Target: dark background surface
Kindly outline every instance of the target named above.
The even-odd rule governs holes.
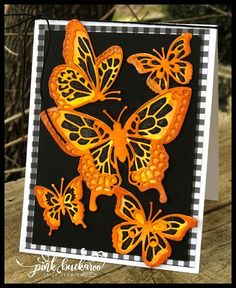
[[[200,53],[200,39],[197,35],[191,39],[192,54],[185,59],[193,64],[194,69],[193,78],[188,87],[192,87],[192,97],[187,115],[181,131],[177,138],[171,143],[164,146],[170,157],[169,166],[165,173],[165,177],[162,182],[167,193],[168,201],[164,204],[159,204],[159,194],[156,190],[152,189],[142,193],[127,181],[127,162],[119,165],[123,181],[121,186],[133,193],[141,202],[148,217],[150,200],[154,202],[154,214],[160,207],[163,211],[160,217],[165,214],[176,213],[190,214],[193,174],[194,149],[196,130],[196,122],[198,87],[198,77]],[[122,119],[123,125],[132,113],[143,104],[154,97],[155,93],[150,90],[146,84],[147,74],[139,75],[133,65],[126,63],[127,57],[134,53],[143,52],[152,53],[153,47],[160,52],[162,45],[167,50],[170,44],[178,36],[172,35],[128,34],[114,33],[89,33],[95,51],[96,57],[111,45],[121,45],[124,55],[123,64],[117,79],[109,91],[116,90],[121,90],[122,102],[112,101],[96,102],[77,109],[78,110],[94,116],[102,120],[109,125],[113,125],[110,121],[101,111],[105,108],[116,120],[124,104],[129,106]],[[52,236],[48,236],[49,228],[43,218],[43,210],[36,201],[33,234],[33,243],[38,244],[91,250],[111,252],[116,252],[112,246],[111,235],[112,227],[123,221],[114,212],[116,201],[115,196],[101,196],[97,198],[98,209],[95,213],[89,211],[89,203],[90,191],[83,183],[84,193],[82,201],[86,207],[84,220],[88,227],[84,230],[81,225],[75,226],[71,222],[68,214],[61,217],[61,225],[58,231],[53,231]],[[39,154],[37,184],[50,188],[53,182],[59,188],[61,176],[65,178],[65,186],[78,175],[77,168],[80,158],[74,158],[62,152],[41,122],[40,131]],[[52,70],[56,65],[63,64],[62,48],[65,32],[53,32],[51,36],[51,43],[49,57],[46,64],[43,85],[43,93],[47,108],[55,106],[54,100],[49,97],[47,83]],[[188,236],[182,242],[169,241],[173,251],[170,258],[187,261]],[[141,255],[141,244],[129,254]],[[178,86],[173,80],[170,84],[170,88]]]

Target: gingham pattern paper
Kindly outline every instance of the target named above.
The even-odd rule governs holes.
[[[204,134],[204,124],[205,114],[206,94],[207,86],[206,86],[208,67],[209,37],[210,31],[208,28],[194,27],[168,27],[164,26],[146,27],[135,25],[122,25],[108,26],[90,22],[87,26],[85,21],[84,24],[88,32],[94,32],[98,33],[102,32],[111,33],[130,33],[165,34],[179,35],[183,33],[188,32],[201,37],[201,48],[199,78],[199,84],[197,116],[196,136],[195,143],[195,155],[193,177],[192,202],[191,207],[191,215],[198,218],[199,210],[200,188],[201,179]],[[32,244],[35,197],[33,189],[36,184],[38,153],[39,139],[40,117],[41,106],[40,89],[40,82],[44,58],[44,45],[45,33],[48,29],[47,24],[40,24],[39,28],[37,52],[37,67],[36,85],[34,93],[34,97],[33,130],[31,135],[33,139],[32,146],[31,160],[30,183],[28,189],[30,190],[28,206],[25,244],[25,248],[32,250],[48,251],[66,253],[71,255],[96,256],[98,251],[90,251],[83,248],[79,249]],[[197,230],[197,227],[190,230],[188,253],[188,261],[184,261],[168,259],[162,266],[166,266],[195,267]],[[142,262],[142,256],[124,255],[113,253],[103,252],[102,256],[105,258],[127,260],[137,262]],[[51,31],[65,31],[66,22],[64,20],[62,24],[54,25],[50,25]]]

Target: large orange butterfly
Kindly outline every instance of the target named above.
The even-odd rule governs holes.
[[[125,221],[113,227],[112,234],[112,238],[113,246],[118,254],[128,254],[140,243],[142,243],[142,257],[145,264],[151,267],[159,266],[169,258],[172,252],[171,246],[167,240],[168,239],[176,241],[181,241],[189,229],[194,228],[197,224],[197,220],[189,216],[181,214],[171,214],[163,216],[155,220],[156,218],[162,211],[160,209],[152,218],[152,201],[150,204],[150,213],[148,219],[146,218],[144,210],[142,206],[136,197],[122,187],[116,187],[114,188],[117,198],[117,203],[115,209],[116,214]]]
[[[66,25],[66,33],[63,48],[63,53],[65,64],[61,65],[55,67],[49,79],[49,89],[50,95],[55,101],[57,105],[64,108],[69,107],[77,108],[90,102],[94,102],[98,100],[102,101],[106,99],[121,100],[120,98],[105,98],[110,94],[115,93],[120,94],[120,91],[107,92],[114,82],[118,74],[122,64],[123,54],[121,47],[117,46],[113,46],[109,48],[98,57],[96,57],[88,34],[84,26],[77,20],[73,19]]]
[[[68,154],[75,157],[81,156],[80,159],[78,169],[91,192],[90,205],[90,210],[97,210],[96,199],[99,195],[113,195],[113,188],[121,183],[121,179],[118,167],[118,160],[124,163],[127,158],[128,162],[129,172],[128,178],[130,183],[138,187],[140,191],[146,191],[147,189],[154,188],[160,192],[160,202],[165,203],[167,200],[166,194],[161,182],[164,176],[164,172],[168,167],[168,155],[163,145],[168,143],[175,139],[179,133],[186,115],[191,97],[191,89],[187,87],[178,87],[167,90],[167,92],[160,96],[159,95],[148,101],[143,105],[131,116],[123,127],[120,122],[122,112],[116,122],[104,111],[105,114],[114,122],[113,129],[100,120],[96,118],[86,114],[72,110],[55,107],[47,110],[48,116],[45,111],[41,113],[41,118],[48,130],[62,150]]]
[[[166,55],[163,46],[162,49],[162,55],[154,49],[153,50],[156,54],[155,56],[151,54],[145,53],[139,53],[131,55],[127,58],[128,63],[133,64],[138,72],[142,74],[147,73],[151,73],[147,79],[147,84],[151,90],[157,93],[162,93],[169,88],[169,81],[170,75],[178,84],[185,84],[189,83],[192,78],[192,74],[193,70],[192,64],[182,59],[186,57],[191,53],[190,41],[193,35],[189,33],[185,33],[180,36],[174,40],[170,46]]]
[[[58,230],[60,226],[61,222],[60,220],[61,212],[64,216],[67,210],[70,217],[72,223],[76,225],[81,224],[85,228],[87,227],[83,220],[84,216],[84,206],[80,200],[81,200],[83,194],[82,185],[82,181],[80,175],[71,181],[63,192],[64,177],[61,180],[60,192],[52,183],[53,191],[43,186],[35,186],[34,189],[39,205],[44,209],[43,215],[46,222],[49,227],[50,227],[49,236],[51,236],[53,230]]]

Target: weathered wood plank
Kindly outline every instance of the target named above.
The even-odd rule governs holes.
[[[152,276],[152,270],[147,268],[134,267],[130,266],[122,266],[122,268],[118,270],[116,270],[108,274],[104,275],[102,275],[98,278],[87,281],[87,283],[121,283],[146,283],[153,284],[154,282]]]

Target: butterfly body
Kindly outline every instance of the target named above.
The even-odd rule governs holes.
[[[57,199],[59,205],[60,205],[61,212],[64,216],[66,212],[65,200],[65,196],[59,195],[59,197]]]
[[[113,141],[114,149],[114,153],[119,160],[120,162],[124,163],[128,156],[128,151],[126,147],[127,143],[127,139],[126,141],[127,135],[125,131],[122,127],[122,126],[119,122],[115,122],[113,126],[113,129],[111,133],[111,138]]]
[[[154,221],[153,219],[146,219],[146,218],[145,214],[141,213],[139,211],[134,213],[134,219],[139,226],[142,227],[142,231],[143,235],[146,235],[152,231],[157,232],[163,231],[169,228],[169,226],[166,222],[161,219],[158,219],[158,221]],[[161,213],[163,211],[159,210],[157,215]],[[120,191],[117,189],[116,189],[116,191]],[[118,193],[120,192],[116,192]]]

